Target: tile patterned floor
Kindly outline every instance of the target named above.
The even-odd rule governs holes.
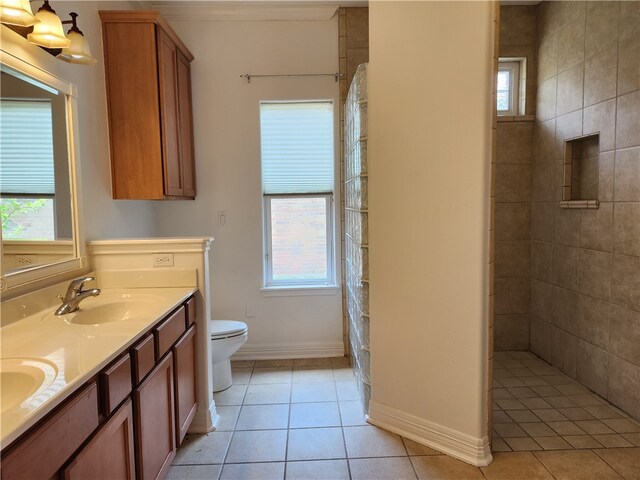
[[[169,474],[169,479],[246,480],[295,479],[352,480],[451,479],[505,480],[568,479],[615,479],[640,480],[640,447],[589,450],[520,452],[495,452],[493,464],[486,468],[475,468],[434,450],[365,423],[353,375],[345,359],[306,359],[276,361],[234,362],[234,386],[214,396],[221,420],[216,431],[206,435],[189,435],[179,450]]]
[[[528,352],[496,352],[494,359],[493,451],[512,451],[621,448],[640,446],[640,423],[579,383],[563,374],[559,370]]]

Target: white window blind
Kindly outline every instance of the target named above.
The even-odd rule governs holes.
[[[55,194],[52,119],[51,102],[16,99],[1,99],[0,104],[0,191],[3,195],[10,194],[30,194],[51,195]]]
[[[333,192],[333,164],[334,158],[333,143],[333,106],[331,102],[279,103],[261,102],[260,107],[263,189],[264,195],[285,194],[328,193]]]

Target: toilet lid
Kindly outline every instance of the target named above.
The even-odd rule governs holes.
[[[237,335],[244,333],[247,329],[247,325],[243,322],[236,321],[230,320],[210,320],[211,328],[211,337],[227,337]]]

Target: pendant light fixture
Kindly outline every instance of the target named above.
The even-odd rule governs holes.
[[[51,49],[56,48],[68,48],[72,42],[64,35],[64,33],[61,21],[49,4],[49,0],[45,0],[43,5],[36,14],[36,18],[40,21],[33,26],[33,32],[27,35],[28,41],[36,45]]]
[[[62,22],[64,24],[71,23],[72,25],[66,36],[70,41],[70,45],[62,50],[62,52],[56,57],[69,63],[85,64],[86,65],[96,63],[96,60],[92,57],[89,44],[83,34],[78,28],[76,23],[77,13],[70,12],[71,20]]]
[[[29,0],[0,0],[0,22],[5,24],[23,27],[28,27],[33,25],[38,21],[32,12],[30,5]]]

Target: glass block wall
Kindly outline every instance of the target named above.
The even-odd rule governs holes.
[[[369,283],[368,248],[368,197],[367,140],[367,63],[359,65],[348,92],[345,108],[344,162],[345,166],[344,182],[345,200],[345,241],[346,257],[345,262],[350,353],[358,387],[360,391],[364,409],[367,413],[370,393],[369,361],[370,357],[369,342]]]

